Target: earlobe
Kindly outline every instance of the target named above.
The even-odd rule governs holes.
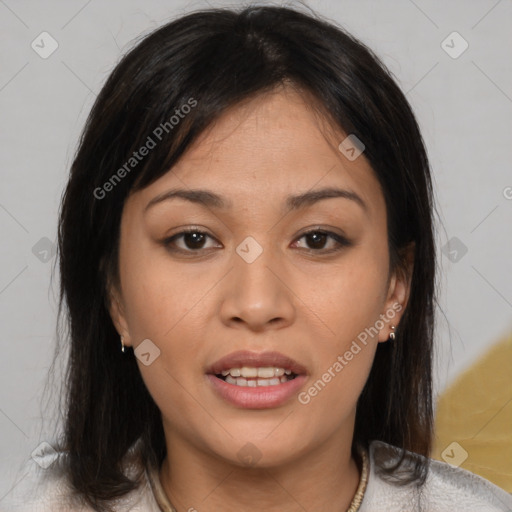
[[[378,338],[379,342],[396,341],[396,335],[395,331],[405,310],[409,299],[414,265],[414,252],[415,246],[413,242],[399,253],[403,264],[398,266],[391,277],[389,284],[387,297],[384,311],[381,317],[386,320],[385,324],[379,333]]]
[[[123,346],[131,346],[131,343],[123,306],[116,290],[112,287],[110,287],[108,295],[109,299],[108,310],[113,323],[121,338],[121,342]]]

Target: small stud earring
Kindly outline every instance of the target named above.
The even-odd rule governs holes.
[[[125,351],[124,340],[124,336],[120,336],[122,347],[121,349],[124,354]]]
[[[389,336],[389,339],[394,340],[395,340],[396,336],[395,337],[395,332],[392,331]],[[396,327],[392,325],[391,328],[392,329],[394,330],[395,328]]]

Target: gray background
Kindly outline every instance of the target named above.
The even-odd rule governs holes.
[[[0,0],[0,145],[0,240],[0,309],[2,333],[0,367],[0,501],[19,480],[18,468],[41,442],[52,440],[52,432],[41,425],[41,414],[47,420],[53,414],[41,400],[46,373],[53,357],[58,276],[51,282],[58,205],[81,127],[97,93],[122,53],[132,46],[134,39],[176,16],[200,7],[234,5],[239,2],[125,1],[26,1]],[[391,69],[415,110],[422,129],[433,168],[441,226],[438,233],[439,257],[442,266],[439,321],[436,390],[441,391],[459,374],[512,329],[512,174],[510,164],[512,97],[510,50],[512,46],[512,4],[510,0],[445,1],[396,0],[383,2],[319,0],[308,5],[348,29],[373,49]],[[441,47],[444,40],[455,30],[470,44],[467,50],[454,59]],[[43,59],[30,45],[40,42],[44,30],[58,42],[57,51]],[[461,48],[461,41],[448,39],[453,52]],[[441,249],[450,240],[450,256]],[[46,51],[50,48],[50,39],[45,39]]]

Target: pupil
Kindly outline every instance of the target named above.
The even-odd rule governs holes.
[[[186,244],[188,248],[201,248],[202,244],[203,242],[204,244],[204,235],[200,233],[194,232],[190,232],[192,233],[187,233],[184,235],[184,239]],[[192,240],[192,244],[188,243]]]
[[[325,243],[326,234],[322,233],[313,233],[306,236],[310,239],[309,240],[313,240],[313,242],[311,245],[308,240],[308,244],[308,245],[313,246],[315,248],[322,248]],[[319,244],[318,237],[320,238],[320,242]],[[316,237],[316,241],[315,243],[315,239]]]

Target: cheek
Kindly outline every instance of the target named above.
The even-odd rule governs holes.
[[[201,299],[209,285],[208,276],[198,273],[192,281],[189,275],[172,269],[164,251],[150,247],[146,247],[142,244],[131,254],[128,249],[121,268],[122,273],[123,293],[126,299],[126,314],[130,329],[130,333],[134,338],[135,345],[146,338],[157,340],[161,343],[173,335],[174,331],[184,322],[190,321],[189,313]]]
[[[198,359],[199,345],[202,338],[201,323],[201,300],[210,285],[208,280],[193,281],[176,272],[169,272],[169,266],[161,263],[158,258],[153,258],[150,264],[141,265],[135,272],[126,273],[124,284],[127,307],[127,320],[135,349],[144,339],[149,339],[158,349],[158,355],[148,367],[137,358],[137,363],[142,377],[150,394],[165,418],[175,424],[183,424],[183,418],[197,415],[197,403],[190,398],[190,393],[195,396],[197,391],[190,388],[198,383],[200,366],[194,364]],[[196,374],[195,378],[191,377],[192,373]]]
[[[386,298],[387,288],[387,254],[377,250],[372,251],[361,248],[351,252],[334,265],[316,268],[316,272],[310,273],[308,279],[303,279],[300,292],[305,303],[324,326],[325,340],[339,340],[335,344],[337,349],[341,349],[367,327],[374,325],[380,314]]]
[[[208,290],[214,286],[215,278],[206,266],[197,266],[189,272],[177,271],[164,251],[143,242],[131,253],[128,246],[121,267],[121,278],[126,307],[126,318],[134,348],[145,339],[149,339],[159,348],[160,354],[155,364],[161,365],[174,376],[179,376],[192,361],[196,361],[201,342],[204,337],[204,326],[206,319],[205,304],[208,300]],[[139,364],[144,377],[152,378],[150,367]]]
[[[303,288],[302,292],[316,317],[322,321],[317,329],[319,335],[312,338],[317,340],[314,347],[315,359],[315,374],[301,402],[321,414],[322,410],[337,410],[341,416],[353,408],[370,372],[377,345],[378,328],[376,328],[386,298],[387,270],[388,261],[386,252],[362,249],[354,251],[333,268],[317,273],[315,281],[317,286],[312,286],[313,281],[307,281]],[[332,418],[334,422],[340,418]]]

